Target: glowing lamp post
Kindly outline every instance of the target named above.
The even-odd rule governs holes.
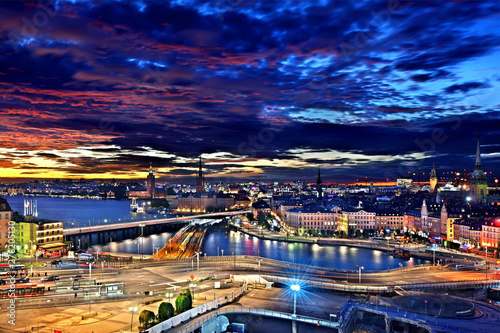
[[[132,330],[133,320],[133,316],[134,312],[136,312],[138,310],[137,307],[130,307],[129,310],[130,311],[132,315],[131,320],[131,332]]]
[[[296,298],[297,294],[300,290],[300,286],[298,285],[291,285],[291,288],[293,292],[294,296],[294,302],[293,317],[296,317]]]
[[[359,269],[359,283],[361,283],[361,270],[365,268],[362,266],[356,265]]]
[[[169,300],[169,304],[172,296],[173,298],[173,293],[169,292],[171,293],[166,293],[166,296]]]

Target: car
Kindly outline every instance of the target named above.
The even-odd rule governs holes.
[[[30,281],[31,280],[27,277],[23,277],[25,278],[20,278],[15,280],[15,283],[29,283]]]
[[[7,282],[5,280],[1,279],[0,280],[0,285],[6,285]]]
[[[83,276],[81,275],[77,275],[70,278],[70,279],[74,281],[78,281],[83,279]]]
[[[42,282],[46,282],[59,280],[60,279],[59,276],[47,276],[49,277],[45,277],[40,280]]]
[[[51,262],[51,266],[57,266],[62,263],[62,260],[54,260]]]

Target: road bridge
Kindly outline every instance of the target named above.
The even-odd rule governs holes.
[[[223,212],[195,215],[171,218],[167,218],[139,221],[132,221],[112,224],[72,228],[65,229],[63,232],[65,239],[74,243],[79,239],[80,248],[87,248],[92,245],[92,235],[97,235],[97,243],[103,243],[109,240],[116,240],[120,234],[122,239],[134,238],[143,235],[158,233],[163,231],[167,228],[180,227],[195,219],[201,219],[234,216],[248,213],[251,211],[231,211],[227,212]]]

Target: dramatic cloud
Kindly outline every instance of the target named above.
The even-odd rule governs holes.
[[[2,138],[0,161],[1,177],[45,177],[142,178],[151,161],[160,178],[192,180],[198,155],[204,157],[208,177],[220,181],[241,179],[314,180],[316,169],[321,166],[325,181],[348,181],[367,176],[376,179],[394,179],[419,169],[428,170],[434,162],[440,171],[473,168],[476,132],[480,127],[486,171],[500,172],[497,141],[500,125],[500,74],[498,61],[500,40],[499,2],[495,1],[446,1],[437,6],[431,1],[325,1],[321,0],[255,1],[226,0],[116,1],[39,1],[34,2],[0,1],[0,107]]]

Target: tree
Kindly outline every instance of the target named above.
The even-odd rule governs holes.
[[[188,298],[189,302],[189,309],[192,308],[192,296],[190,290],[191,289],[186,289],[179,295],[186,296]]]
[[[358,238],[361,237],[361,232],[358,228],[355,232],[355,236]]]
[[[139,316],[140,327],[148,328],[151,324],[153,324],[155,320],[155,315],[152,311],[146,310],[142,310]]]
[[[164,208],[168,208],[169,206],[169,204],[167,200],[165,199],[155,199],[151,201],[151,207],[156,208],[160,207]]]
[[[266,214],[264,212],[260,211],[258,214],[257,219],[259,225],[264,225],[267,221]]]
[[[369,239],[369,231],[365,229],[364,231],[363,229],[363,237],[367,239],[368,237]]]
[[[162,302],[159,306],[158,311],[158,322],[161,322],[166,320],[173,316],[175,311],[173,305],[170,303],[166,302]]]
[[[181,313],[190,309],[190,303],[188,297],[187,297],[183,295],[179,295],[176,299],[175,304],[176,309],[176,313]]]

